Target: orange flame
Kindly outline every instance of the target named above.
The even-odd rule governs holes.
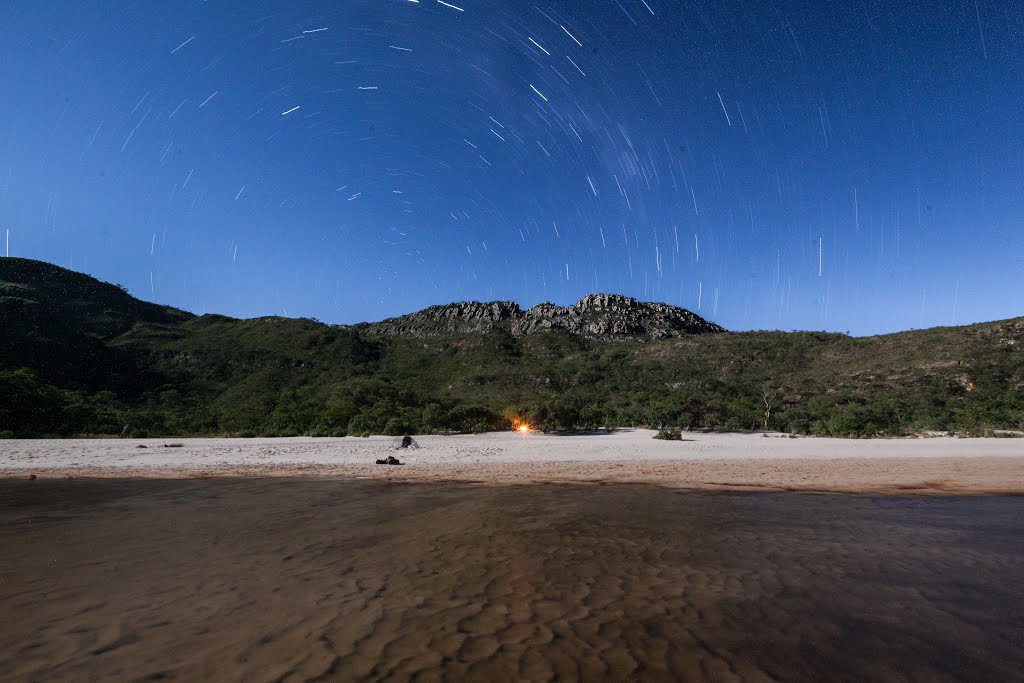
[[[527,423],[518,419],[513,422],[513,429],[518,432],[525,433],[531,431],[532,427]]]

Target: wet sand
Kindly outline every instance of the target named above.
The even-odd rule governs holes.
[[[320,478],[226,479],[78,479],[0,480],[0,679],[16,681],[99,680],[647,680],[1020,680],[1024,665],[1024,497],[893,497],[691,492],[639,485],[539,485],[405,484]]]
[[[145,439],[0,440],[0,476],[189,478],[215,476],[254,477],[334,477],[425,482],[462,481],[507,484],[567,482],[648,483],[672,488],[930,494],[997,494],[1024,493],[1024,439],[851,439],[797,438],[756,433],[685,433],[682,441],[653,440],[654,432],[640,429],[572,435],[497,433],[474,435],[417,437],[420,449],[395,451],[399,439],[392,437],[351,438]],[[374,462],[395,454],[406,464],[401,467],[381,467]]]

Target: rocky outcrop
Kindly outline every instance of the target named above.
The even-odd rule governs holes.
[[[547,302],[536,305],[524,312],[515,302],[463,302],[431,307],[418,312],[376,323],[363,324],[357,327],[370,334],[409,336],[432,336],[442,334],[470,333],[504,329],[516,337],[551,330],[563,330],[572,334],[598,339],[635,338],[665,338],[726,331],[721,327],[687,310],[661,303],[641,302],[630,297],[608,294],[591,294],[570,307],[563,307]]]
[[[567,314],[569,309],[555,305],[548,302],[537,305],[529,309],[526,313],[527,317],[538,318],[553,318]]]
[[[387,335],[410,336],[421,336],[451,333],[485,332],[494,328],[496,324],[505,323],[522,318],[523,312],[517,303],[505,301],[496,302],[462,302],[439,306],[432,306],[414,313],[376,323],[365,323],[356,326],[368,332]]]

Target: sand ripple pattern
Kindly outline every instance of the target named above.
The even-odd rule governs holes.
[[[0,481],[0,603],[0,680],[169,680],[315,681],[320,680],[712,680],[716,681],[893,680],[1019,680],[1024,667],[1024,549],[1024,498],[886,498],[758,493],[694,493],[641,486],[549,485],[506,487],[453,484],[416,485],[310,479]]]

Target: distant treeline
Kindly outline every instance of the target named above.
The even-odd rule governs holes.
[[[338,389],[326,402],[303,400],[295,390],[282,391],[272,409],[262,415],[215,409],[201,401],[189,401],[174,389],[144,395],[130,405],[108,390],[94,393],[61,389],[38,378],[30,369],[0,373],[0,438],[85,435],[117,435],[131,437],[182,436],[352,436],[479,432],[511,429],[520,422],[542,430],[565,430],[646,426],[748,430],[766,428],[796,434],[853,437],[912,434],[927,430],[946,430],[968,435],[990,435],[997,429],[1024,429],[1019,403],[993,397],[949,402],[949,391],[919,392],[914,403],[895,399],[870,400],[836,392],[796,401],[748,387],[720,386],[699,395],[630,396],[619,399],[588,400],[583,389],[559,398],[539,399],[496,408],[485,405],[421,397],[381,380],[361,379]]]

